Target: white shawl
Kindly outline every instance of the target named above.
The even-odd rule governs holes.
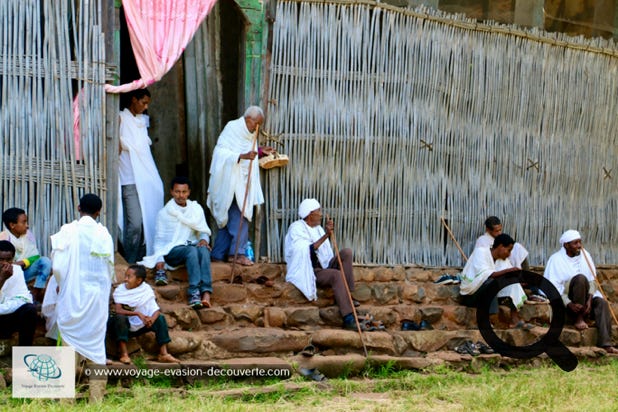
[[[120,113],[120,142],[122,149],[129,152],[142,214],[144,234],[147,254],[152,254],[154,249],[154,241],[157,212],[163,207],[164,197],[163,184],[159,174],[150,150],[151,141],[147,133],[147,128],[142,114],[134,116],[127,108]],[[119,196],[118,224],[123,231],[123,212],[121,195]]]
[[[32,303],[32,297],[25,282],[23,271],[20,266],[13,264],[13,275],[7,279],[0,290],[0,315],[11,314],[26,303]]]
[[[521,264],[527,257],[529,253],[520,243],[516,242],[513,248],[509,257],[509,261],[511,262],[513,267],[521,268]],[[495,239],[487,233],[485,233],[477,239],[475,244],[475,248],[480,247],[492,247]]]
[[[174,199],[170,199],[166,204],[164,208],[160,210],[157,216],[156,232],[154,244],[154,254],[144,257],[143,261],[139,263],[149,268],[155,267],[156,263],[163,261],[163,256],[167,255],[173,247],[189,243],[193,243],[199,239],[203,239],[208,240],[211,233],[206,221],[203,209],[196,201],[187,200],[186,206],[182,207],[177,204]]]
[[[560,250],[551,255],[545,267],[544,277],[551,281],[562,297],[565,307],[570,301],[568,296],[570,280],[577,274],[584,274],[590,283],[590,292],[595,297],[602,297],[596,286],[595,280],[596,269],[589,253],[582,249],[580,255],[573,257],[568,256],[563,246]],[[592,272],[583,255],[585,253],[592,268]]]
[[[213,154],[210,170],[210,177],[208,190],[207,205],[220,228],[226,226],[228,218],[228,211],[235,197],[239,207],[243,204],[249,171],[250,160],[243,159],[239,161],[239,155],[253,150],[257,152],[257,147],[253,147],[254,134],[248,131],[244,118],[244,117],[228,122],[218,139]],[[260,183],[259,170],[259,162],[255,159],[252,165],[251,178],[244,215],[248,220],[252,220],[254,206],[264,203],[264,199]]]
[[[113,259],[114,247],[112,238],[106,228],[87,215],[79,220],[62,226],[59,232],[51,236],[53,272],[59,288],[55,310],[57,326],[62,339],[79,353],[97,364],[106,364],[105,344],[105,337],[109,306],[109,298],[113,273]]]
[[[474,249],[465,266],[462,272],[462,279],[459,292],[463,295],[472,295],[479,289],[492,273],[513,267],[510,261],[506,260],[498,260],[494,261],[489,247],[480,247]],[[517,283],[508,286],[499,291],[497,297],[510,297],[515,307],[519,308],[525,303],[526,296],[521,284]]]
[[[142,313],[142,314],[148,316],[152,316],[159,308],[156,302],[155,296],[151,286],[143,281],[140,285],[132,289],[127,289],[126,284],[122,284],[117,287],[113,294],[113,299],[116,304],[127,305],[133,309],[130,311]],[[144,327],[144,324],[138,316],[129,316],[130,331],[136,331]]]
[[[312,265],[310,253],[310,245],[316,241],[326,233],[321,226],[312,227],[308,226],[304,220],[300,219],[292,223],[289,228],[285,238],[284,249],[284,253],[287,266],[286,281],[292,283],[305,295],[308,300],[317,300],[317,291],[314,271]],[[330,242],[327,238],[316,251],[317,256],[322,268],[327,268],[334,255]]]

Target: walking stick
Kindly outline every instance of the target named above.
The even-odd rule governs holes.
[[[358,317],[349,288],[343,269],[342,261],[340,255],[337,245],[334,230],[331,234],[331,238],[333,246],[337,259],[339,267],[340,274],[343,280],[344,285],[346,290],[347,296],[351,305],[352,311],[355,321],[357,328],[358,333],[362,344],[365,356],[366,358],[368,355],[367,349],[365,344]],[[327,220],[330,220],[327,214],[326,216]]]
[[[582,247],[582,254],[583,254],[589,269],[591,272],[593,276],[595,283],[603,298],[607,301],[610,312],[616,325],[618,325],[618,320],[611,306],[611,304],[603,290],[599,281],[598,280],[597,275],[593,269],[591,264],[588,259],[586,250]]]
[[[453,234],[445,220],[442,216],[440,218],[442,223],[446,229],[450,236],[453,241],[454,241],[455,245],[459,251],[463,258],[466,263],[468,259],[467,257],[461,248]]]
[[[235,247],[234,256],[232,263],[231,271],[230,284],[234,282],[234,272],[237,258],[240,239],[240,235],[243,223],[244,218],[244,214],[247,203],[248,195],[251,181],[252,169],[254,158],[251,158],[249,165],[249,169],[242,208],[239,221],[239,225]],[[257,139],[259,135],[259,124],[257,124],[252,144],[252,148],[255,152],[256,147]]]

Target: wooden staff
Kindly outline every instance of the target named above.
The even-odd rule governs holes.
[[[587,264],[593,276],[595,283],[603,298],[607,301],[610,312],[617,326],[618,324],[618,320],[611,306],[611,304],[603,290],[599,281],[598,280],[596,272],[594,271],[590,262],[587,256],[587,253],[583,247],[582,248],[582,254],[583,254]]]
[[[463,258],[466,263],[468,259],[467,257],[458,243],[452,232],[449,227],[444,218],[445,217],[440,217],[442,223],[446,229],[450,236],[453,241],[454,241],[455,245],[459,251]]]
[[[234,282],[234,273],[238,252],[240,239],[240,235],[243,223],[244,217],[244,213],[246,208],[251,181],[252,167],[255,157],[250,160],[249,167],[249,172],[247,178],[243,203],[240,216],[239,225],[235,247],[234,256],[232,263],[231,271],[230,284]],[[259,134],[259,123],[256,127],[255,133],[253,138],[252,147],[254,152],[256,148],[257,138]]]
[[[365,356],[366,358],[368,355],[367,349],[365,344],[358,317],[347,281],[346,277],[343,270],[343,266],[339,251],[338,249],[335,235],[333,230],[330,235],[332,242],[333,246],[337,259],[339,267],[340,274],[343,280],[348,298],[350,303],[357,328],[358,333],[362,344]],[[327,220],[331,220],[330,219],[327,214],[326,216]]]

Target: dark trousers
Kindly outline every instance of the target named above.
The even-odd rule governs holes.
[[[0,315],[0,337],[5,338],[9,338],[13,333],[17,331],[19,335],[19,346],[32,346],[37,319],[37,314],[36,307],[32,304],[26,303],[12,313],[4,315]]]
[[[602,347],[611,346],[611,321],[608,302],[600,297],[593,297],[591,311],[588,316],[595,321],[597,329],[597,346]],[[584,275],[580,274],[573,277],[569,284],[569,290],[568,297],[574,303],[585,305],[590,291],[590,285],[588,280]],[[577,316],[567,306],[567,316],[571,321]]]
[[[329,264],[328,268],[315,270],[316,278],[316,283],[318,287],[331,287],[334,293],[335,301],[339,308],[341,315],[345,316],[352,313],[353,309],[346,288],[336,257],[334,257]],[[347,248],[340,251],[340,255],[347,284],[350,292],[354,290],[354,279],[352,261],[353,263],[353,253],[351,249]]]
[[[213,259],[222,261],[229,256],[234,256],[237,242],[238,244],[237,255],[246,255],[246,247],[248,240],[249,221],[243,216],[235,200],[233,201],[228,212],[228,221],[225,227],[218,229],[211,255]],[[240,232],[238,231],[241,218],[243,222]]]
[[[129,338],[141,335],[152,330],[155,334],[156,339],[158,346],[172,342],[169,336],[168,327],[165,318],[161,313],[151,327],[143,327],[136,331],[130,331],[129,326],[129,321],[128,316],[122,315],[116,315],[110,318],[108,322],[108,331],[111,331],[112,337],[116,342],[122,341],[127,342]]]

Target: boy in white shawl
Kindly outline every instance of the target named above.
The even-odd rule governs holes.
[[[337,260],[333,253],[329,239],[334,229],[334,223],[330,219],[325,223],[326,230],[320,225],[322,218],[321,206],[316,199],[306,199],[299,205],[299,213],[300,219],[291,224],[285,237],[284,252],[287,266],[286,281],[291,283],[299,289],[309,301],[317,300],[317,286],[324,287],[332,287],[336,301],[343,319],[343,328],[356,330],[356,324],[354,319],[353,310]],[[347,248],[340,251],[345,281],[350,291],[354,291],[353,258],[352,249]]]
[[[46,291],[43,308],[43,313],[55,319],[58,332],[62,341],[72,347],[80,354],[94,363],[102,365],[106,364],[105,342],[106,324],[108,319],[110,290],[114,271],[113,267],[114,247],[112,238],[106,228],[94,220],[99,216],[102,205],[101,199],[93,194],[86,194],[80,199],[79,210],[81,216],[79,220],[62,226],[59,232],[51,236],[52,252],[53,276]]]
[[[218,138],[213,154],[210,170],[207,204],[219,228],[211,257],[216,261],[233,260],[236,255],[236,264],[247,266],[253,265],[252,261],[246,257],[246,247],[248,240],[248,231],[249,223],[252,219],[254,206],[264,203],[264,199],[260,183],[258,161],[250,162],[261,153],[265,155],[272,153],[272,147],[257,148],[257,129],[264,121],[264,115],[260,107],[250,106],[241,118],[228,122]],[[246,205],[242,216],[240,208],[244,203],[246,197]],[[248,179],[251,180],[246,193]],[[252,169],[248,170],[251,163]]]
[[[496,236],[502,233],[503,227],[499,218],[495,216],[490,216],[485,221],[486,232],[478,238],[475,244],[475,249],[479,247],[490,247],[492,246]],[[508,259],[514,267],[525,270],[529,270],[529,264],[527,258],[529,254],[525,247],[518,242],[515,243]],[[526,301],[533,304],[542,303],[547,303],[548,301],[543,292],[537,286],[531,286],[531,294]]]
[[[551,255],[545,267],[544,275],[556,288],[560,294],[566,307],[567,317],[573,321],[576,329],[583,330],[589,328],[585,320],[590,318],[595,320],[597,331],[597,345],[612,354],[618,354],[618,350],[611,343],[611,321],[609,305],[598,290],[595,282],[596,270],[590,254],[583,247],[580,233],[575,230],[567,230],[561,236],[559,241],[562,246],[560,250]]]
[[[159,350],[158,361],[168,363],[179,363],[177,359],[167,352],[167,344],[171,342],[165,317],[160,313],[160,309],[156,302],[155,296],[152,287],[145,282],[146,276],[146,271],[143,265],[130,265],[125,272],[125,282],[117,287],[113,294],[116,315],[110,318],[109,327],[113,337],[118,344],[120,363],[130,364],[131,360],[128,354],[127,345],[129,337],[137,336],[150,331],[154,331]]]
[[[485,247],[475,248],[462,270],[460,292],[460,303],[469,307],[477,307],[480,294],[486,289],[491,278],[496,278],[521,269],[512,266],[508,258],[513,248],[515,242],[508,234],[499,234],[495,239],[491,248]],[[526,295],[519,283],[507,286],[497,293],[497,297],[508,298],[507,303],[510,309],[510,320],[509,327],[530,330],[533,326],[520,320],[518,310],[524,303]],[[495,298],[489,309],[490,314],[498,314],[498,302]]]
[[[157,219],[154,254],[146,257],[140,263],[149,268],[155,268],[159,274],[163,273],[164,284],[168,284],[165,278],[165,268],[166,264],[171,268],[185,265],[187,269],[189,282],[188,291],[189,306],[198,309],[204,306],[210,307],[210,296],[212,292],[209,239],[211,232],[206,222],[204,211],[198,202],[189,200],[191,185],[189,179],[185,177],[175,177],[171,183],[170,193],[172,198],[158,214]],[[157,278],[158,285],[161,278]]]

